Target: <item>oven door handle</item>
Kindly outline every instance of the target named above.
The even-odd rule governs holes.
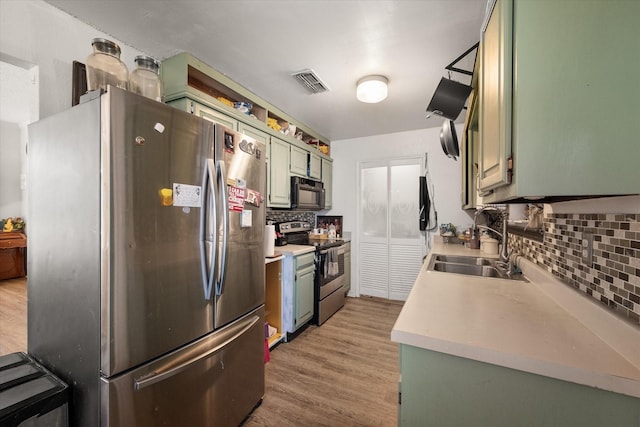
[[[345,252],[344,245],[338,247],[338,255],[343,255]],[[327,254],[330,249],[325,249],[320,251],[320,254],[323,255]]]

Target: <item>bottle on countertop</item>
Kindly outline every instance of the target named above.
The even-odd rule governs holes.
[[[337,237],[337,233],[335,225],[331,224],[329,227],[328,234],[328,238],[333,239],[334,239]]]

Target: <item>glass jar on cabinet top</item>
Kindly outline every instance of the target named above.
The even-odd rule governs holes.
[[[133,92],[158,101],[161,101],[162,96],[161,83],[159,77],[159,71],[160,65],[158,61],[148,56],[140,55],[135,57],[135,60],[137,67],[131,74],[129,84],[130,90]]]
[[[128,89],[129,75],[127,67],[120,59],[121,49],[115,42],[101,38],[96,38],[92,40],[93,53],[89,55],[86,61],[87,89],[89,91],[100,89],[106,90],[107,85],[115,86],[124,89]]]

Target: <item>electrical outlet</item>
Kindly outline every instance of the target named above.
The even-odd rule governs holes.
[[[581,259],[583,263],[590,267],[592,266],[593,262],[593,234],[589,233],[583,233],[581,241]]]

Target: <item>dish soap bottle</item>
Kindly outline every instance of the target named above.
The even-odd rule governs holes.
[[[160,65],[158,61],[148,56],[140,55],[135,57],[135,61],[138,67],[131,73],[130,80],[130,90],[133,92],[155,100],[160,102],[162,97],[161,84],[159,77],[159,71]]]
[[[128,89],[128,79],[129,75],[127,67],[120,59],[121,48],[115,42],[101,38],[96,38],[92,40],[93,53],[89,55],[86,61],[87,91],[92,91],[98,89],[106,90],[107,85],[115,86],[124,89]]]

